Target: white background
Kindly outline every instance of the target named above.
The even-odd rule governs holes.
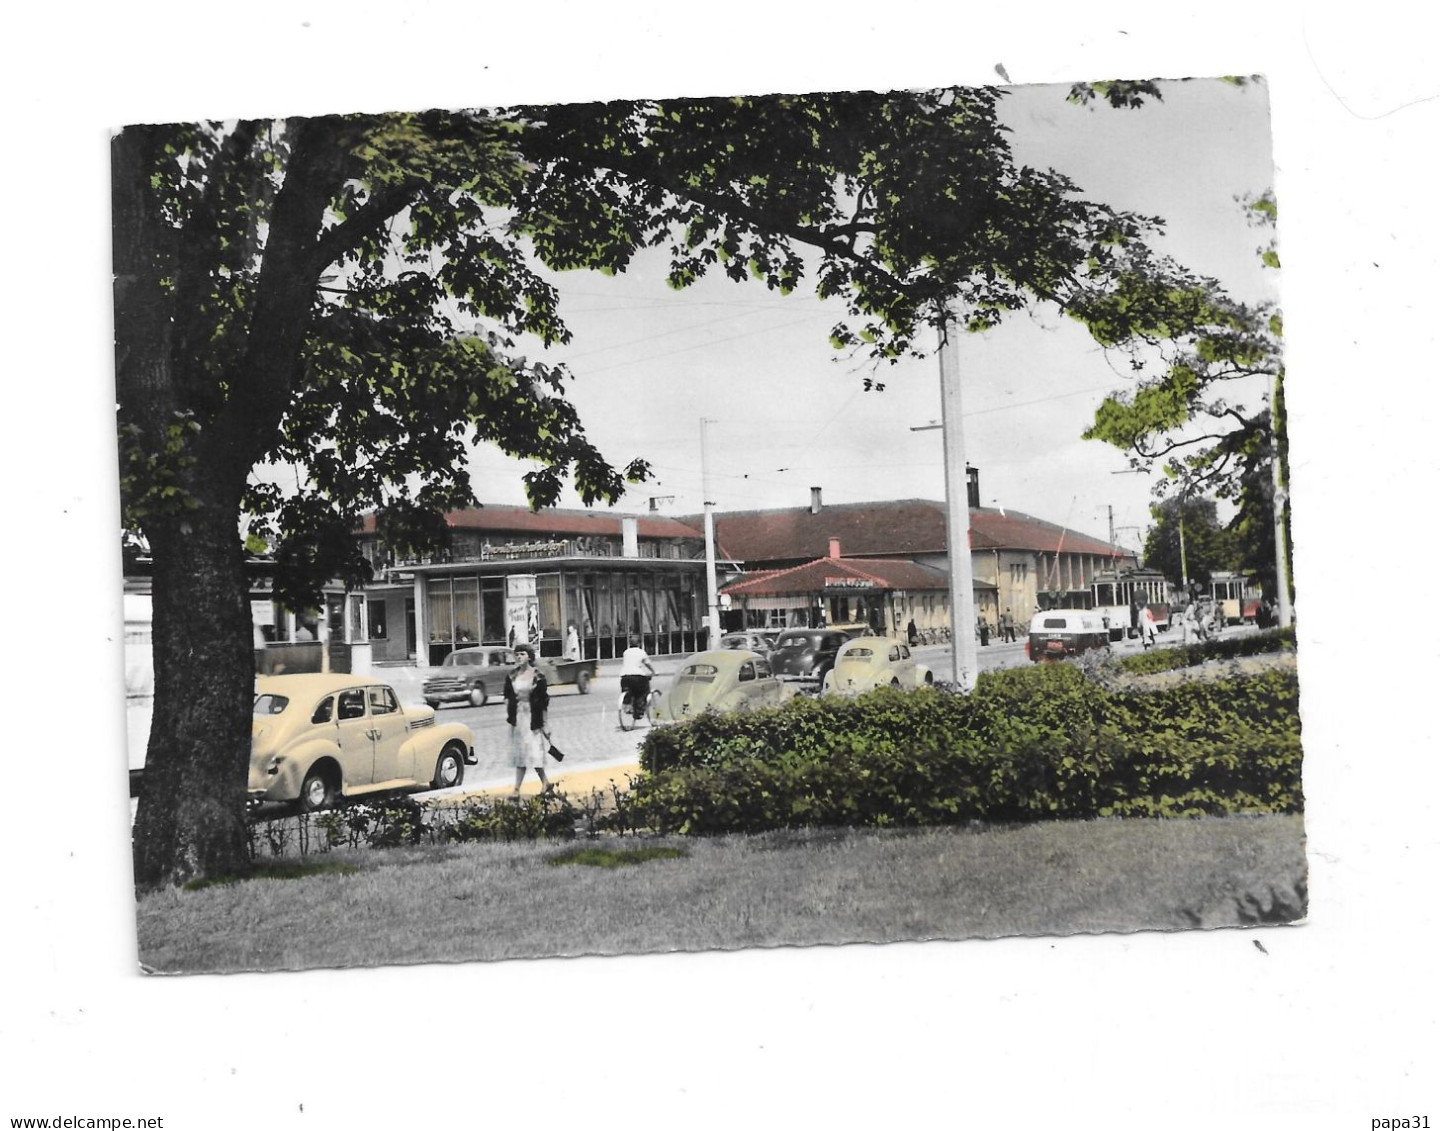
[[[1414,5],[1205,4],[1160,21],[1150,5],[1027,5],[1008,21],[964,5],[772,3],[672,4],[130,4],[91,9],[33,5],[7,16],[4,309],[7,343],[5,646],[9,669],[3,845],[6,982],[0,1017],[0,1116],[162,1114],[167,1128],[507,1125],[904,1126],[915,1121],[1017,1126],[1370,1128],[1372,1118],[1427,1114],[1439,1127],[1434,960],[1436,638],[1426,631],[1435,565],[1435,148],[1440,122],[1437,16]],[[996,63],[1016,82],[1263,72],[1270,79],[1289,370],[1312,900],[1302,928],[556,961],[162,980],[137,974],[127,846],[108,269],[108,129],[130,121],[659,95],[902,87],[996,80]]]

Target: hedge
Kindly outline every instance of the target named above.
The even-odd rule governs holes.
[[[1148,674],[1198,665],[1210,661],[1236,658],[1280,651],[1295,651],[1295,631],[1293,627],[1266,630],[1226,639],[1218,639],[1171,647],[1154,648],[1113,661],[1116,667],[1133,674]]]
[[[1301,811],[1298,685],[1293,671],[1275,670],[1143,691],[1106,689],[1069,664],[982,674],[970,697],[935,688],[906,692],[886,687],[856,699],[797,699],[780,708],[746,715],[707,716],[650,732],[641,751],[643,774],[614,819],[624,827],[697,834],[835,825],[900,826],[1125,816],[1191,816],[1233,813],[1292,813]]]

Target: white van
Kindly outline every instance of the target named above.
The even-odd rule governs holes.
[[[1064,658],[1091,650],[1109,648],[1110,636],[1104,617],[1096,611],[1058,609],[1037,613],[1032,617],[1027,644],[1027,655],[1034,662]]]

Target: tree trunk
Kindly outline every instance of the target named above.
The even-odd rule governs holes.
[[[134,838],[136,884],[142,889],[184,883],[194,878],[244,874],[249,866],[245,820],[254,672],[253,635],[242,549],[235,526],[239,499],[213,487],[192,487],[200,506],[182,517],[164,517],[146,525],[153,554],[153,649],[155,704]]]

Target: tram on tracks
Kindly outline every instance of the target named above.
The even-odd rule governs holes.
[[[1138,618],[1142,609],[1148,608],[1159,631],[1169,630],[1172,604],[1171,587],[1163,574],[1154,570],[1139,568],[1130,570],[1096,572],[1091,584],[1092,608],[1103,616],[1112,642],[1138,634]]]
[[[1237,572],[1218,571],[1211,574],[1209,589],[1210,598],[1218,609],[1226,624],[1254,623],[1262,598],[1262,592],[1254,583],[1253,579]]]

